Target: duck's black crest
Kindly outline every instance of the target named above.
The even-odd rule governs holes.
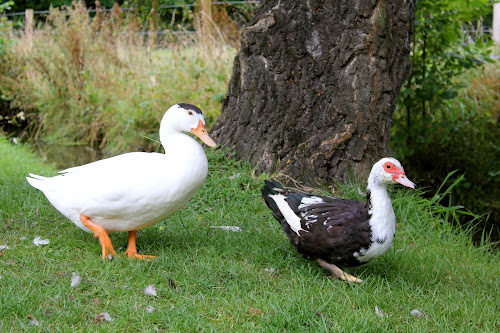
[[[197,107],[193,105],[185,103],[179,103],[178,105],[182,108],[187,110],[191,110],[199,114],[202,114],[202,110]]]

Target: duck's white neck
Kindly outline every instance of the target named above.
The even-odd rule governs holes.
[[[369,177],[367,191],[369,212],[371,216],[370,223],[372,230],[372,241],[381,243],[388,241],[392,242],[394,236],[396,223],[395,216],[390,198],[387,192],[387,185],[378,179],[377,176],[371,174]]]
[[[175,121],[170,121],[167,114],[166,113],[161,122],[159,134],[160,142],[166,150],[170,142],[176,138],[181,136],[185,136],[185,133],[176,129],[175,125],[176,125]]]
[[[169,132],[164,132],[163,135],[160,135],[160,141],[164,149],[166,154],[173,151],[178,152],[182,155],[189,154],[204,153],[202,146],[192,137],[186,133],[177,131],[173,131]]]
[[[387,192],[387,185],[381,182],[377,177],[371,174],[368,180],[367,195],[367,203],[371,217],[369,221],[372,232],[371,239],[372,243],[369,248],[364,251],[358,258],[359,261],[366,262],[383,254],[389,249],[393,241],[395,232],[395,216],[390,199]]]
[[[197,140],[185,132],[174,131],[161,137],[161,142],[165,151],[164,155],[169,166],[169,170],[173,173],[181,175],[176,179],[178,183],[183,184],[183,188],[178,191],[182,191],[187,188],[196,191],[202,184],[208,172],[208,161],[202,146]],[[187,196],[191,197],[194,192]]]

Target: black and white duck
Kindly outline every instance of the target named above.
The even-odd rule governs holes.
[[[309,260],[314,260],[327,270],[340,279],[355,282],[363,281],[343,271],[339,267],[350,267],[364,264],[384,254],[390,247],[395,236],[396,218],[387,189],[387,185],[397,183],[415,189],[415,184],[408,179],[400,162],[393,158],[384,158],[373,165],[369,176],[366,194],[367,198],[366,202],[356,201],[289,191],[275,180],[267,181],[261,191],[263,198],[275,217],[280,223],[290,241],[299,254]]]

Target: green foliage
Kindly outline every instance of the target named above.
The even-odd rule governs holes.
[[[1,56],[5,53],[8,47],[10,46],[11,42],[10,38],[8,36],[8,32],[9,34],[11,28],[11,24],[5,17],[1,16],[2,13],[6,10],[10,9],[11,7],[14,3],[13,1],[7,1],[9,2],[0,3],[0,57]]]
[[[48,22],[31,42],[23,36],[16,40],[16,47],[3,57],[7,67],[0,75],[0,90],[12,106],[22,110],[31,123],[25,134],[30,138],[41,139],[63,143],[70,142],[98,146],[114,153],[140,149],[155,150],[157,146],[150,138],[156,139],[160,120],[167,108],[176,103],[187,102],[198,105],[204,112],[209,128],[220,112],[220,94],[225,93],[235,49],[224,45],[215,45],[209,49],[196,43],[183,40],[168,44],[162,49],[147,48],[138,32],[141,28],[133,16],[124,18],[122,13],[115,11],[97,16],[91,20],[86,8],[76,2],[65,14],[56,9],[49,14]]]
[[[400,132],[398,138],[406,137],[406,141],[411,141],[413,136],[425,134],[420,132],[419,123],[424,122],[435,114],[438,108],[448,100],[456,96],[459,85],[455,78],[468,69],[484,64],[489,59],[488,55],[490,51],[487,47],[492,45],[492,41],[486,42],[478,38],[474,40],[461,32],[465,27],[464,22],[480,19],[480,16],[490,11],[489,0],[434,1],[430,0],[419,0],[416,5],[414,38],[411,53],[413,68],[406,85],[402,89],[399,101],[400,113],[405,112],[406,124],[399,123]]]
[[[28,185],[24,178],[29,171],[51,176],[56,171],[44,165],[24,147],[13,146],[0,139],[0,244],[9,247],[0,251],[0,331],[112,332],[145,331],[192,332],[196,331],[273,332],[293,331],[316,332],[493,332],[499,330],[498,315],[500,308],[500,256],[482,247],[472,247],[469,233],[456,231],[445,218],[458,209],[423,198],[421,193],[398,187],[391,194],[398,223],[394,248],[374,262],[347,271],[364,280],[363,284],[355,285],[332,279],[316,263],[302,259],[295,251],[260,197],[263,175],[257,178],[248,164],[234,160],[220,151],[208,150],[209,175],[204,185],[182,211],[163,222],[139,231],[137,244],[140,252],[158,256],[152,261],[129,260],[121,254],[110,262],[101,259],[99,242],[75,226],[53,208],[41,193]],[[338,196],[363,200],[356,189],[363,184],[339,185]],[[126,233],[115,233],[110,235],[118,253],[123,253],[127,243]],[[146,296],[143,291],[148,284],[155,284],[158,297]],[[242,232],[228,232],[210,226],[240,226]],[[36,247],[32,241],[37,235],[51,243]],[[77,287],[70,287],[73,272],[83,280]],[[98,315],[105,312],[111,316],[111,322],[99,321]],[[415,309],[422,315],[410,314]],[[377,314],[376,307],[384,314]]]
[[[435,189],[443,181],[447,173],[454,170],[459,171],[447,181],[452,182],[464,174],[464,178],[456,187],[453,202],[466,207],[476,213],[485,214],[490,214],[489,219],[490,223],[498,226],[500,218],[500,171],[498,162],[500,158],[500,63],[488,65],[478,70],[472,70],[462,75],[462,81],[468,85],[457,91],[457,97],[439,109],[439,114],[433,117],[427,124],[423,125],[421,132],[427,134],[415,136],[412,144],[405,146],[403,142],[393,141],[392,147],[398,155],[404,155],[405,164],[412,166],[412,170],[420,177],[425,185]],[[408,146],[411,151],[404,151]]]
[[[498,127],[499,113],[498,82],[499,64],[492,61],[489,56],[493,43],[480,33],[474,36],[462,32],[477,21],[479,30],[482,30],[481,17],[492,10],[488,0],[462,1],[437,1],[418,0],[416,6],[415,34],[411,54],[413,69],[407,83],[402,89],[391,131],[391,146],[397,156],[417,174],[426,186],[436,189],[450,171],[459,171],[447,181],[452,182],[465,173],[464,180],[457,185],[453,200],[456,204],[463,205],[477,213],[495,212],[491,217],[491,221],[500,221],[500,196],[498,180],[495,176],[498,166],[500,141],[500,133]],[[472,80],[474,75],[486,80],[480,89],[472,89],[479,82]]]
[[[6,1],[8,2],[0,3],[0,14],[1,14],[5,11],[11,9],[11,7],[14,3],[14,1]]]

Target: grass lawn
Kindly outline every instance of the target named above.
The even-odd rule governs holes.
[[[202,331],[281,332],[285,331],[380,332],[500,332],[500,259],[498,254],[473,246],[468,235],[456,231],[436,212],[440,209],[417,192],[401,187],[395,188],[391,196],[398,221],[396,238],[392,249],[377,261],[346,271],[364,280],[363,284],[351,284],[332,279],[316,263],[304,260],[295,252],[259,195],[264,175],[256,176],[248,165],[227,157],[220,151],[207,151],[210,165],[209,176],[201,189],[185,209],[163,222],[140,231],[138,235],[138,252],[158,256],[152,261],[130,260],[121,255],[110,261],[101,259],[99,241],[75,226],[53,208],[39,191],[30,187],[24,178],[29,171],[51,176],[56,171],[40,161],[24,147],[11,145],[0,138],[0,245],[9,247],[0,251],[0,331],[114,332],[157,331],[180,332]],[[339,187],[338,195],[362,200],[356,184]],[[111,234],[116,251],[123,252],[127,243],[127,233]],[[242,232],[225,231],[211,226],[239,226]],[[73,272],[81,276],[81,283],[75,287],[70,286]],[[49,244],[37,246],[32,242],[36,236],[49,240]],[[143,290],[153,283],[158,295],[146,295]],[[102,313],[108,313],[110,321],[104,320]],[[412,166],[406,166],[410,179]]]

